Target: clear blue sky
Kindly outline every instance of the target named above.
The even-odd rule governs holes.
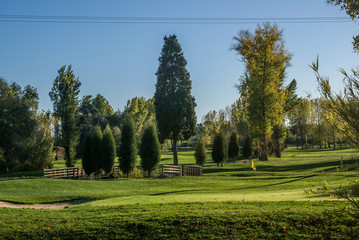
[[[196,113],[199,122],[208,111],[222,109],[234,102],[239,96],[234,86],[244,71],[243,63],[238,60],[240,56],[230,49],[235,35],[242,29],[254,30],[257,24],[96,24],[42,23],[18,23],[0,22],[0,75],[9,81],[14,81],[23,86],[28,84],[37,88],[40,98],[40,109],[53,109],[48,95],[59,68],[64,65],[72,64],[76,75],[82,83],[80,96],[101,94],[108,100],[115,110],[123,110],[127,100],[136,96],[153,97],[159,58],[164,35],[177,34],[188,63],[187,69],[190,73],[193,86],[192,91],[197,103]],[[90,16],[113,17],[233,17],[237,18],[300,17],[348,17],[338,7],[326,4],[326,0],[303,0],[299,1],[277,0],[255,0],[251,1],[237,0],[183,0],[179,1],[161,0],[109,0],[105,1],[81,0],[32,0],[0,0],[0,15]],[[293,54],[292,65],[287,71],[287,83],[294,78],[298,81],[298,94],[304,97],[307,92],[318,97],[317,84],[313,73],[308,66],[319,54],[320,60],[320,73],[329,77],[335,90],[339,91],[342,86],[342,77],[338,71],[340,67],[348,70],[358,64],[359,54],[353,53],[351,42],[352,36],[358,33],[359,27],[353,21],[344,23],[279,23],[278,27],[283,28],[287,49]]]

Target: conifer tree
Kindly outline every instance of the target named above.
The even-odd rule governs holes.
[[[204,165],[206,161],[206,149],[204,141],[203,137],[199,138],[195,148],[195,152],[194,155],[196,160],[196,164],[201,166],[205,166]]]
[[[180,45],[177,39],[176,35],[164,36],[164,43],[159,61],[159,66],[156,74],[157,76],[156,90],[154,95],[155,103],[154,101],[157,123],[161,142],[166,139],[171,139],[172,143],[172,147],[174,164],[178,166],[177,145],[178,140],[186,140],[195,133],[196,122],[196,118],[194,109],[196,105],[194,97],[191,94],[191,84],[190,75],[186,69],[186,62]]]
[[[236,132],[232,132],[232,133],[230,137],[228,149],[228,155],[233,161],[238,157],[239,151],[238,139],[237,134]]]
[[[252,139],[249,137],[251,136],[247,136],[244,141],[244,143],[242,149],[242,153],[243,157],[247,159],[251,159],[252,153]]]
[[[86,134],[84,142],[82,158],[82,166],[86,174],[89,176],[94,172],[95,172],[94,160],[92,156],[92,132],[90,132]]]
[[[124,122],[121,131],[121,137],[119,155],[120,167],[121,171],[129,177],[129,173],[135,168],[135,165],[137,157],[137,150],[136,135],[135,137],[136,132],[134,128],[134,124],[132,120],[133,119],[127,118]]]
[[[92,160],[94,168],[94,172],[98,175],[101,173],[103,166],[102,161],[102,157],[101,146],[103,135],[100,127],[98,126],[93,130],[92,137]]]
[[[114,138],[111,130],[108,124],[103,132],[103,136],[101,144],[102,160],[102,168],[106,174],[110,174],[113,170],[114,162],[115,164],[116,152],[116,146]]]
[[[215,163],[217,163],[218,168],[220,165],[223,166],[223,162],[225,158],[225,139],[223,135],[223,133],[219,133],[219,134],[215,136],[212,146],[212,158]]]
[[[148,173],[148,177],[151,177],[151,172],[153,172],[156,168],[160,160],[161,156],[161,147],[158,139],[158,135],[156,129],[154,125],[150,125],[145,128],[143,133],[142,136],[140,145],[139,154],[141,158],[141,166],[143,170],[144,171]]]

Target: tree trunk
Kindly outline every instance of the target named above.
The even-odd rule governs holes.
[[[276,144],[275,142],[276,146],[276,156],[277,158],[281,158],[281,145],[278,139],[276,139]]]
[[[261,140],[259,152],[259,160],[264,161],[268,161],[267,145],[267,143],[265,138],[264,136]]]
[[[151,172],[152,171],[148,170],[148,177],[151,178]]]
[[[175,140],[172,140],[172,145],[173,157],[174,165],[178,165],[178,156],[177,151],[178,153],[177,148],[177,140],[173,139]]]

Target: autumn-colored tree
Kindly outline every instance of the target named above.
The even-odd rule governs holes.
[[[247,97],[248,107],[247,105],[249,123],[252,137],[258,139],[259,143],[259,147],[258,152],[260,160],[268,160],[268,141],[272,134],[273,126],[284,122],[284,107],[286,99],[286,90],[283,86],[285,75],[285,71],[290,62],[291,56],[285,48],[284,45],[282,30],[279,30],[277,26],[266,23],[257,27],[254,34],[251,33],[247,30],[240,31],[239,36],[233,38],[237,41],[232,48],[242,56],[242,60],[245,64],[246,68],[246,76],[240,84],[244,86]]]

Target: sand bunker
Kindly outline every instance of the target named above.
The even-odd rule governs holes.
[[[93,200],[87,199],[76,199],[78,200],[74,200],[59,202],[52,203],[34,204],[29,204],[15,203],[0,201],[0,207],[11,208],[33,209],[62,209],[70,205],[80,204],[88,202]]]

